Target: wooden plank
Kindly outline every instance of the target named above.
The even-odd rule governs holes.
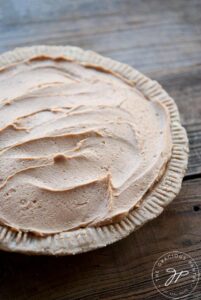
[[[163,87],[164,87],[177,103],[181,116],[181,120],[183,124],[187,126],[187,130],[189,125],[196,124],[201,122],[201,59],[200,64],[193,66],[185,68],[179,68],[174,71],[174,70],[167,72],[162,71],[156,74],[151,74],[151,78],[158,80]]]
[[[201,192],[200,187],[201,183],[201,179],[184,182],[182,190],[179,196],[170,205],[162,215],[125,239],[111,246],[92,252],[71,257],[30,257],[21,255],[5,253],[1,253],[0,259],[1,269],[1,276],[0,287],[1,299],[31,299],[38,299],[43,300],[50,299],[84,299],[88,300],[101,299],[155,299],[161,300],[161,296],[154,287],[151,278],[151,272],[154,262],[163,254],[172,250],[179,250],[189,254],[194,258],[199,266],[201,266],[200,226],[201,224]],[[200,299],[201,287],[201,282],[194,293],[188,298],[189,300]],[[198,208],[195,212],[195,207]]]
[[[36,0],[30,7],[29,2],[21,0],[21,5],[17,5],[15,1],[11,0],[6,2],[2,1],[0,16],[2,25],[0,32],[0,53],[18,46],[27,46],[37,44],[70,44],[97,51],[113,58],[132,65],[142,71],[147,73],[176,69],[180,67],[191,66],[200,63],[201,58],[200,47],[201,36],[200,35],[200,22],[196,18],[196,11],[200,11],[201,5],[199,1],[193,0],[190,5],[188,1],[177,1],[176,6],[174,0],[169,5],[158,0],[150,1],[148,6],[146,2],[140,1],[79,1],[74,2],[64,1],[59,1],[59,5],[49,4],[49,1],[42,1]]]
[[[186,173],[186,175],[189,179],[190,176],[200,176],[201,174],[201,123],[197,123],[186,126],[185,126],[187,130],[189,141],[189,145],[190,151],[189,156],[188,169]]]
[[[25,0],[0,0],[0,53],[14,48],[18,46],[26,46],[39,44],[60,45],[70,44],[97,51],[102,54],[132,65],[152,78],[159,81],[175,100],[178,106],[182,121],[188,132],[190,143],[190,154],[188,172],[179,196],[171,203],[162,215],[125,239],[106,248],[73,257],[31,257],[0,252],[0,298],[4,300],[17,299],[43,300],[50,299],[64,300],[83,299],[89,300],[104,299],[145,299],[162,300],[161,296],[154,287],[151,278],[151,271],[154,263],[161,255],[171,250],[179,250],[190,254],[201,267],[200,231],[201,223],[201,179],[190,179],[201,176],[201,48],[201,20],[200,16],[201,6],[201,0],[171,0],[167,1],[155,0],[96,1],[90,0],[65,1],[61,0],[34,0],[33,2]],[[196,290],[188,300],[200,299],[201,291],[201,280]]]
[[[169,1],[163,3],[159,0],[149,1],[149,5],[141,1],[76,1],[59,1],[59,5],[54,5],[53,2],[36,0],[31,6],[25,1],[21,0],[21,5],[17,5],[15,1],[0,1],[0,18],[2,26],[0,26],[0,53],[18,46],[25,46],[36,44],[71,44],[85,48],[95,50],[103,54],[132,65],[152,78],[158,80],[175,100],[178,105],[182,121],[189,132],[190,144],[191,149],[189,163],[188,175],[201,174],[200,140],[201,94],[201,53],[200,49],[201,37],[201,23],[197,13],[201,7],[201,2],[194,0],[189,5],[189,1]]]
[[[175,71],[169,72],[160,72],[157,74],[152,74],[152,78],[158,80],[162,85],[175,100],[178,106],[181,118],[181,120],[185,127],[188,133],[190,150],[189,157],[189,162],[187,174],[188,176],[197,174],[197,175],[201,174],[201,64],[190,68],[180,68]]]

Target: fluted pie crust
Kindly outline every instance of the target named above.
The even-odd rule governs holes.
[[[89,64],[116,74],[128,81],[141,93],[149,100],[159,102],[166,107],[170,118],[172,147],[171,157],[159,177],[160,179],[154,182],[154,184],[132,210],[122,219],[118,222],[112,222],[112,224],[101,225],[82,228],[39,236],[32,233],[14,229],[2,223],[0,227],[0,248],[4,250],[20,252],[32,254],[66,255],[84,252],[105,246],[121,239],[144,224],[146,222],[158,216],[163,210],[166,205],[172,201],[180,189],[182,180],[187,166],[188,152],[188,142],[186,133],[180,122],[177,108],[174,101],[161,87],[158,83],[146,77],[136,70],[126,65],[101,56],[91,51],[85,51],[79,48],[67,46],[63,47],[45,46],[35,46],[27,48],[20,48],[4,54],[0,56],[0,68],[35,57],[40,56],[59,57],[63,56],[85,64]]]

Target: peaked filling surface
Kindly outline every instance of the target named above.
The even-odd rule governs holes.
[[[117,222],[127,215],[129,211],[138,206],[140,202],[164,173],[167,163],[171,156],[172,147],[169,114],[166,109],[161,103],[150,101],[129,82],[118,75],[92,65],[83,64],[60,57],[56,58],[43,56],[39,56],[0,69],[0,220],[1,224],[9,226],[16,230],[27,231],[43,235],[66,231],[89,226],[95,226]]]

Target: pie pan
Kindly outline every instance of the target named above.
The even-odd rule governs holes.
[[[127,65],[102,56],[92,51],[85,51],[77,47],[65,46],[35,46],[24,48],[18,48],[13,51],[5,53],[0,56],[0,67],[26,60],[37,55],[43,56],[48,55],[53,57],[64,56],[71,58],[79,62],[92,64],[120,75],[126,79],[133,82],[133,85],[148,99],[152,101],[156,100],[161,102],[167,108],[170,118],[171,133],[173,146],[171,157],[165,170],[160,180],[146,194],[140,202],[140,205],[129,212],[127,216],[119,222],[102,226],[81,228],[76,230],[68,231],[40,237],[28,232],[15,231],[5,225],[0,225],[0,249],[13,252],[19,252],[27,254],[60,255],[70,255],[85,252],[108,245],[125,237],[149,221],[160,215],[166,206],[173,200],[180,190],[183,177],[187,168],[188,154],[188,140],[185,130],[181,125],[177,107],[174,101],[157,82],[150,79],[131,67]]]

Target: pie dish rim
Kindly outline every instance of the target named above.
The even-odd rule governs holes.
[[[29,254],[60,255],[67,255],[85,252],[106,246],[115,242],[127,236],[132,232],[136,230],[147,222],[155,218],[160,215],[166,206],[173,200],[180,190],[183,177],[187,168],[188,156],[188,140],[186,132],[181,124],[177,107],[175,102],[160,85],[159,83],[147,77],[137,70],[130,66],[100,55],[92,51],[70,46],[33,46],[31,47],[16,48],[15,50],[4,53],[0,55],[0,68],[10,64],[22,61],[37,56],[50,56],[54,57],[63,56],[84,63],[92,64],[105,69],[116,73],[131,81],[135,87],[139,90],[150,100],[157,100],[163,103],[168,110],[170,118],[171,131],[173,147],[171,157],[161,178],[151,191],[148,191],[138,207],[129,212],[127,216],[117,223],[96,227],[88,227],[66,232],[57,233],[52,235],[40,237],[28,232],[15,231],[5,225],[0,225],[0,249],[7,251]]]

